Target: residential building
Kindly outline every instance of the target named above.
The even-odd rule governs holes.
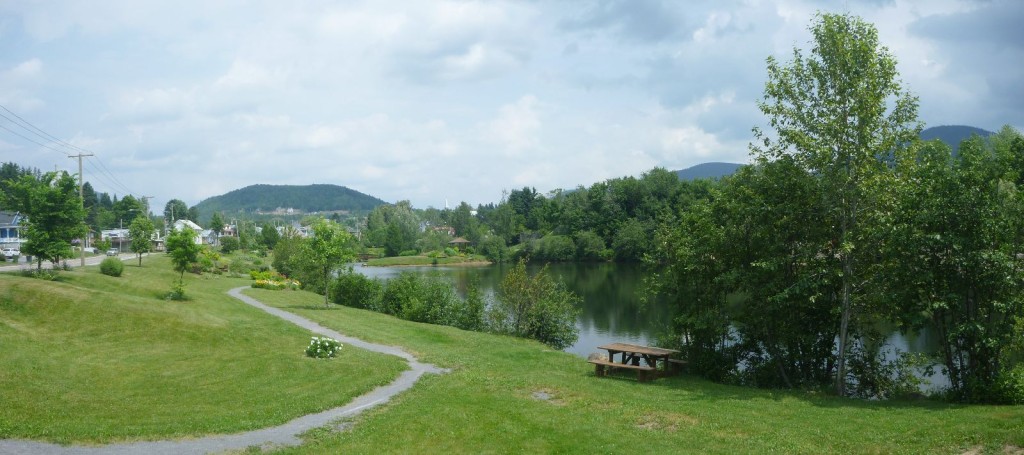
[[[5,248],[15,248],[20,249],[20,246],[23,241],[21,237],[22,233],[24,218],[19,212],[0,212],[0,247]]]

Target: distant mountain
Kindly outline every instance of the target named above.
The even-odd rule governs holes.
[[[290,185],[275,185],[257,184],[203,200],[196,206],[202,218],[210,216],[216,212],[228,214],[235,213],[273,212],[277,209],[294,209],[303,212],[344,211],[367,211],[386,203],[379,199],[342,186],[326,184],[316,184],[300,186]]]
[[[742,164],[718,162],[711,162],[699,164],[682,170],[674,171],[681,180],[689,180],[711,178],[720,178],[724,176],[732,175],[738,169],[742,166]]]
[[[950,125],[948,126],[938,126],[925,129],[920,134],[920,139],[927,140],[939,139],[951,147],[955,154],[958,150],[959,144],[964,140],[969,139],[972,135],[976,134],[982,137],[987,137],[995,133],[979,128],[970,126],[958,125]]]

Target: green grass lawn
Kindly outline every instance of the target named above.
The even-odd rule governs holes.
[[[312,334],[224,294],[231,287],[248,285],[249,281],[218,276],[185,275],[188,302],[163,301],[177,275],[164,255],[146,257],[140,269],[135,261],[127,261],[122,278],[113,278],[100,274],[97,266],[59,274],[59,281],[44,281],[4,273],[0,279],[0,438],[25,438],[58,442],[96,443],[122,440],[184,437],[258,429],[280,424],[299,416],[339,406],[378,385],[388,383],[408,366],[396,357],[367,352],[346,346],[335,360],[316,360],[303,356]]]
[[[929,401],[873,402],[837,398],[804,392],[769,391],[720,385],[689,376],[661,379],[643,385],[630,376],[595,378],[592,366],[584,360],[534,342],[403,321],[388,316],[349,308],[332,311],[307,310],[319,297],[308,294],[249,290],[245,292],[264,302],[293,311],[342,332],[374,342],[403,346],[426,361],[454,370],[448,375],[425,377],[420,384],[383,407],[356,418],[357,424],[345,432],[312,431],[303,446],[280,450],[285,453],[745,453],[959,453],[980,447],[986,452],[1003,453],[1004,447],[1024,447],[1024,406],[961,406]]]
[[[406,256],[390,257],[369,259],[366,263],[369,266],[420,266],[443,265],[489,265],[490,263],[487,259],[479,255],[471,255],[469,256],[458,256],[433,258],[426,256]]]
[[[718,385],[686,375],[639,384],[629,375],[598,379],[584,360],[529,341],[403,321],[376,313],[342,307],[318,309],[322,297],[303,292],[249,289],[245,292],[269,304],[288,309],[341,332],[373,342],[400,346],[427,361],[453,370],[447,375],[426,375],[412,389],[354,419],[356,424],[343,432],[312,430],[301,447],[280,449],[286,453],[765,453],[960,453],[978,448],[993,453],[1024,445],[1024,406],[960,406],[928,401],[864,402],[801,392],[768,391]],[[175,278],[165,257],[147,257],[141,269],[129,263],[122,278],[103,277],[95,267],[62,273],[60,283],[0,274],[0,438],[23,438],[82,443],[197,436],[262,428],[345,403],[352,397],[392,379],[406,366],[397,359],[345,347],[340,358],[329,361],[306,359],[302,354],[310,334],[227,296],[224,292],[249,281],[223,277],[186,275],[186,291],[194,300],[179,303],[161,300]]]

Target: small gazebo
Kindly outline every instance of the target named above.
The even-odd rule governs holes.
[[[451,246],[457,249],[460,249],[472,243],[468,240],[462,237],[458,237],[447,243]]]

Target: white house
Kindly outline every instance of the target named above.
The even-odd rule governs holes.
[[[0,247],[7,248],[13,248],[20,249],[20,246],[23,241],[21,238],[21,225],[24,220],[23,216],[17,212],[0,212]]]
[[[184,229],[189,229],[193,232],[194,236],[194,242],[197,244],[203,244],[203,239],[202,235],[203,228],[191,221],[186,219],[178,219],[173,224],[173,230],[180,231]]]

